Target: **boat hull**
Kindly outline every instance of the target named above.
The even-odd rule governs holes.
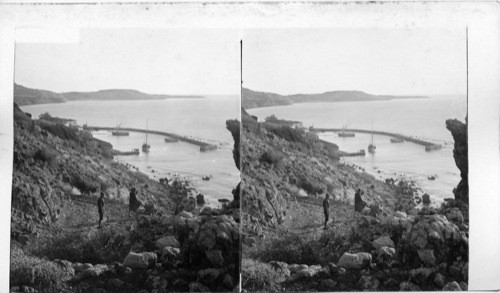
[[[442,145],[436,144],[432,144],[434,145],[429,145],[425,147],[425,151],[429,152],[433,151],[440,150],[442,149]]]
[[[404,141],[404,139],[402,138],[390,138],[390,142],[393,143],[403,143]]]
[[[164,140],[166,143],[174,143],[179,141],[177,138],[165,137]]]
[[[337,134],[339,135],[337,136],[342,137],[355,137],[355,133],[347,132],[342,132]]]
[[[121,131],[112,131],[112,135],[115,136],[129,136],[129,132]]]

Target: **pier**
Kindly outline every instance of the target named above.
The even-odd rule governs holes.
[[[120,131],[135,132],[152,134],[164,136],[171,138],[174,138],[180,141],[186,142],[200,147],[200,151],[203,152],[217,150],[217,145],[211,144],[197,139],[184,136],[172,133],[161,131],[151,130],[132,128],[120,128]],[[84,127],[86,130],[97,131],[102,130],[107,131],[111,131],[116,130],[116,127],[109,127],[89,126]]]
[[[364,133],[371,134],[382,135],[396,138],[400,138],[407,141],[424,146],[426,151],[432,151],[442,149],[442,145],[426,141],[422,139],[404,135],[389,132],[359,129],[332,128],[315,128],[311,127],[309,131],[322,132],[343,132],[341,131],[350,132]]]

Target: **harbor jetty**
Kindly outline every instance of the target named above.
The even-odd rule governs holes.
[[[400,134],[382,131],[359,129],[334,128],[318,128],[310,127],[310,131],[315,132],[344,132],[342,131],[351,132],[364,133],[371,134],[382,135],[400,139],[424,146],[426,151],[431,151],[438,150],[442,149],[442,145],[433,143],[422,139],[404,135]]]
[[[174,139],[196,145],[200,147],[200,151],[203,152],[217,150],[217,145],[211,144],[197,139],[176,134],[168,132],[162,131],[151,130],[134,128],[120,128],[121,131],[135,132],[152,134],[164,136],[168,138]],[[105,131],[114,131],[116,127],[111,127],[89,126],[84,126],[85,130],[94,131],[104,130]]]

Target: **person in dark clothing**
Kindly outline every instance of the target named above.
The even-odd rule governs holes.
[[[361,196],[365,193],[360,189],[358,188],[355,193],[354,204],[354,215],[356,219],[356,212],[362,213],[363,210],[367,205],[363,200]]]
[[[367,204],[363,201],[362,197],[361,196],[365,193],[360,189],[358,188],[355,194],[355,212],[359,212],[361,213],[364,208],[365,208]]]
[[[323,203],[324,214],[325,218],[324,228],[325,230],[327,229],[327,225],[329,218],[329,206],[330,208],[329,199],[330,196],[327,192],[324,200]]]
[[[129,203],[129,217],[130,215],[130,211],[134,211],[133,212],[137,211],[137,210],[141,204],[139,200],[137,198],[137,193],[136,188],[133,187],[130,192]]]
[[[104,193],[102,192],[101,191],[100,196],[97,202],[99,217],[99,223],[98,228],[101,228],[101,223],[103,219],[104,211]]]

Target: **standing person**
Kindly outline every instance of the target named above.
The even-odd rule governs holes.
[[[104,211],[104,202],[103,197],[104,199],[104,193],[102,192],[101,191],[100,196],[97,202],[99,217],[99,221],[98,228],[101,228],[101,223],[103,219]]]
[[[135,187],[133,187],[130,192],[129,201],[129,217],[130,215],[130,211],[134,211],[134,212],[139,208],[140,204],[140,203],[137,198],[137,192]]]
[[[327,192],[324,200],[323,203],[324,214],[325,218],[324,228],[325,230],[327,229],[327,225],[329,218],[329,206],[330,208],[329,199],[330,196]]]
[[[364,208],[365,208],[366,204],[361,197],[364,193],[361,189],[358,188],[356,191],[355,196],[355,202],[354,204],[355,212],[357,212],[361,213]]]
[[[367,205],[363,200],[361,196],[365,193],[360,189],[358,188],[356,191],[355,195],[354,204],[354,219],[356,222],[357,224],[358,217],[357,219],[356,213],[357,213],[361,214],[363,210],[366,206]]]

